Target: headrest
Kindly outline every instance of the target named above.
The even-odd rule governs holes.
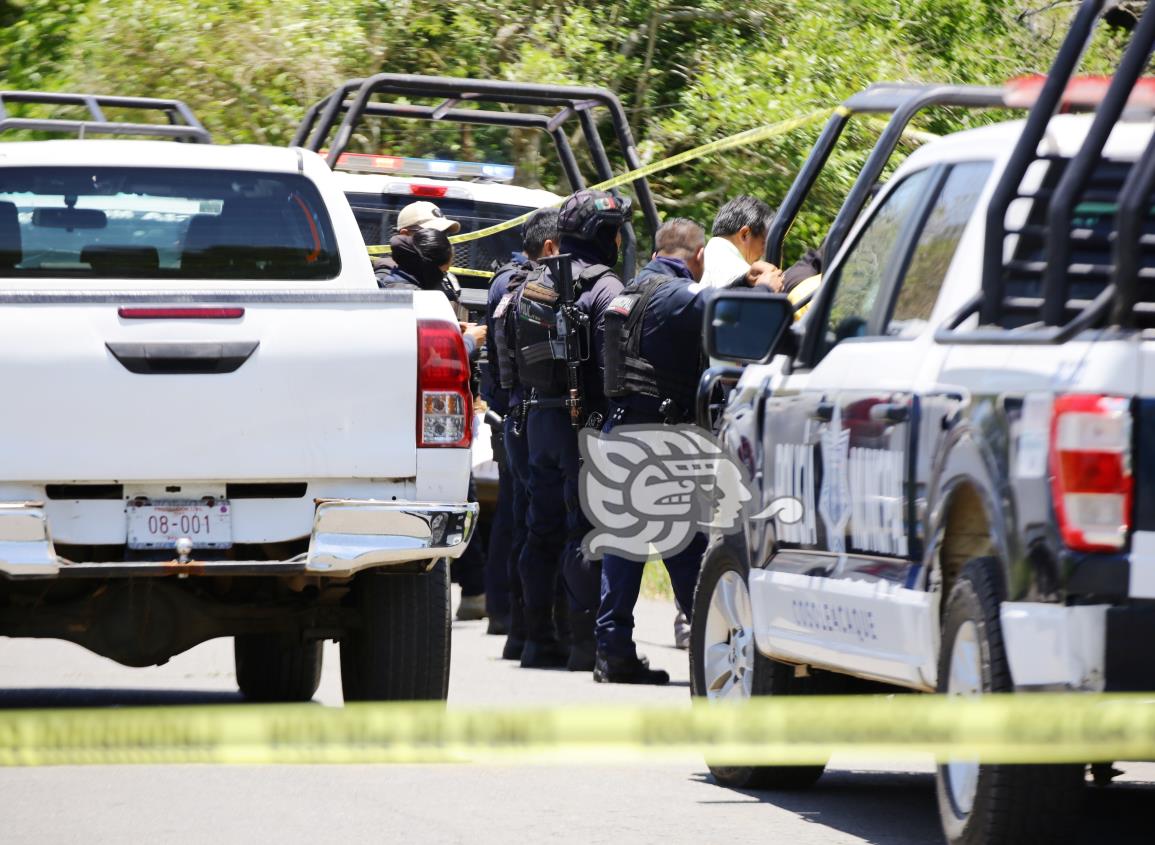
[[[156,273],[159,269],[159,255],[156,247],[147,246],[101,244],[92,244],[82,248],[79,260],[90,265],[93,270],[103,276],[136,276]]]
[[[16,203],[5,201],[0,201],[0,268],[10,269],[21,263],[23,256],[21,234]]]
[[[295,208],[283,197],[270,198],[234,198],[226,201],[220,217],[223,228],[224,243],[248,246],[263,246],[274,247],[299,245],[294,233],[301,223],[300,210]]]

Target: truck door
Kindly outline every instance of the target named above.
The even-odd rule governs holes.
[[[927,689],[933,683],[936,622],[929,595],[918,585],[925,539],[920,520],[934,442],[929,442],[958,401],[949,388],[932,381],[942,349],[935,344],[929,315],[991,168],[988,162],[968,162],[913,171],[890,188],[827,274],[824,284],[832,286],[810,324],[799,364],[812,363],[811,376],[819,376],[803,405],[813,421],[805,435],[816,470],[816,542],[810,549],[783,543],[765,571],[751,575],[751,594],[765,625],[759,627],[759,642],[779,656],[846,668],[857,673]],[[797,427],[786,421],[775,423],[768,405],[767,429],[789,434]],[[844,374],[835,387],[822,373],[831,368]],[[822,566],[799,567],[801,552]]]
[[[848,476],[851,439],[871,436],[874,428],[856,424],[858,415],[870,416],[869,406],[848,398],[870,376],[859,364],[867,345],[866,330],[893,263],[891,258],[935,175],[929,169],[912,173],[891,191],[851,249],[851,259],[833,268],[823,284],[836,286],[822,326],[809,325],[808,335],[820,334],[813,366],[806,366],[806,348],[798,367],[766,401],[764,423],[765,460],[764,485],[772,490],[772,497],[793,496],[803,502],[804,516],[800,523],[776,526],[776,553],[771,568],[798,574],[832,576],[845,559],[853,504]],[[905,420],[890,424],[886,439],[897,444],[906,432]]]

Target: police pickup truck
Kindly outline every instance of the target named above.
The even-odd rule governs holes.
[[[747,468],[755,489],[750,515],[782,495],[800,500],[804,517],[795,523],[747,520],[738,533],[713,538],[698,585],[691,650],[693,692],[711,699],[859,691],[884,687],[964,695],[1052,690],[1155,690],[1155,313],[1152,193],[1155,188],[1154,80],[1137,79],[1155,43],[1155,6],[1149,6],[1113,79],[1071,80],[1072,71],[1103,4],[1089,1],[1080,9],[1049,76],[1007,90],[1006,107],[1034,100],[1024,121],[1000,123],[934,140],[909,155],[840,242],[808,315],[793,329],[785,297],[719,294],[706,317],[707,349],[714,357],[747,363],[724,411],[720,432],[730,456]],[[937,795],[944,831],[950,843],[1060,842],[1084,781],[1084,766],[999,766],[952,760],[937,770]],[[718,781],[737,786],[800,787],[816,781],[820,767],[713,768]],[[1080,99],[1097,107],[1093,116],[1055,114]]]
[[[468,365],[456,317],[439,293],[380,291],[349,205],[324,160],[305,150],[150,140],[48,140],[0,144],[0,377],[6,405],[0,429],[0,635],[65,638],[129,666],[155,665],[211,637],[234,637],[238,685],[247,698],[306,701],[318,687],[324,639],[339,640],[345,699],[442,699],[447,694],[449,646],[448,559],[462,554],[473,530],[477,505],[466,503],[472,418]],[[208,140],[196,119],[175,101],[2,92],[0,129],[162,136],[188,142]],[[31,102],[89,107],[90,121],[7,117],[14,104]],[[160,111],[171,124],[107,122],[107,108]]]

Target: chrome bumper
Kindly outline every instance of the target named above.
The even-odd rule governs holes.
[[[236,575],[303,575],[348,576],[364,569],[445,557],[456,558],[463,553],[473,533],[478,511],[477,503],[420,503],[361,500],[322,500],[317,503],[308,552],[288,561],[196,560],[195,551],[189,560],[102,562],[75,562],[58,557],[54,548],[50,528],[43,507],[37,503],[0,503],[0,574],[12,578],[35,577],[85,577],[182,574],[195,575],[231,574]]]

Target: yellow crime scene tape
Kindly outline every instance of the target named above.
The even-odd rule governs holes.
[[[828,112],[817,110],[810,113],[771,124],[746,130],[708,143],[644,166],[588,187],[589,190],[609,190],[707,155],[742,146],[763,141],[773,137],[791,132],[825,117]],[[475,240],[501,233],[522,225],[537,209],[504,222],[472,232],[451,236],[449,241],[456,244]],[[383,254],[389,251],[388,245],[376,245],[368,247],[370,254]],[[551,205],[556,206],[564,202],[563,198]],[[458,273],[460,268],[451,268],[452,272]],[[474,275],[485,271],[470,271]]]
[[[691,161],[716,153],[764,141],[796,130],[822,119],[828,114],[821,109],[806,114],[771,124],[742,131],[657,161],[588,187],[589,190],[610,190]],[[535,211],[531,211],[507,221],[482,229],[449,237],[450,242],[456,244],[477,240],[504,232],[524,224]],[[902,134],[906,138],[921,143],[938,138],[935,134],[907,127]],[[449,271],[457,275],[485,278],[493,278],[493,272],[469,268],[451,267]],[[391,251],[389,245],[372,245],[367,247],[369,254],[386,254]],[[563,202],[563,198],[543,208],[558,206]],[[839,106],[834,113],[845,114],[846,108]]]
[[[313,705],[240,705],[84,710],[9,711],[0,713],[0,766],[192,763],[231,764],[491,763],[522,764],[701,762],[730,765],[823,763],[834,752],[860,758],[962,758],[992,763],[1072,763],[1155,760],[1155,696],[1134,694],[1040,694],[963,697],[929,695],[798,697],[754,700],[743,704],[695,702],[693,706],[588,706],[447,709],[442,703],[353,704],[340,709]]]

